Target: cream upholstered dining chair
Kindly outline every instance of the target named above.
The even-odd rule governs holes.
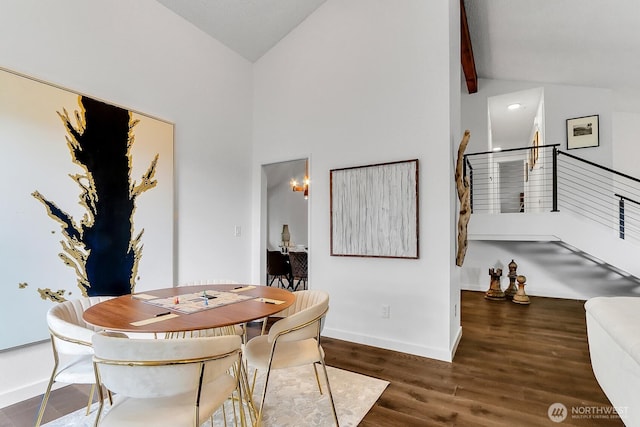
[[[85,310],[93,305],[113,297],[84,297],[78,299],[70,300],[57,304],[49,309],[46,316],[47,322],[51,337],[54,361],[54,367],[45,393],[42,400],[36,421],[35,426],[39,426],[43,417],[53,384],[57,382],[69,384],[93,384],[87,407],[88,416],[95,389],[95,378],[92,361],[93,352],[91,339],[95,332],[101,330],[85,322],[82,317]]]
[[[102,417],[102,403],[94,425],[124,427],[162,427],[199,426],[212,417],[216,410],[231,396],[231,404],[243,404],[242,394],[239,384],[241,364],[241,337],[234,335],[216,337],[163,339],[154,340],[121,338],[98,333],[93,336],[95,375],[97,380],[115,395],[113,404],[109,411]],[[241,424],[245,425],[244,412],[236,410],[234,405],[234,416],[239,412]],[[98,388],[103,402],[102,387]],[[226,425],[226,412],[224,418]]]
[[[329,296],[326,292],[318,290],[305,290],[294,292],[296,299],[293,305],[276,315],[284,317],[272,325],[267,335],[260,335],[249,340],[245,347],[245,354],[248,364],[258,370],[266,370],[265,381],[257,417],[257,426],[261,423],[271,370],[289,368],[305,365],[313,365],[316,380],[321,394],[322,390],[316,367],[318,363],[322,366],[332,411],[335,423],[339,425],[324,359],[324,352],[320,344],[320,335],[324,320],[329,307]]]

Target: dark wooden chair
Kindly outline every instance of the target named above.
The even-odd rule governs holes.
[[[301,252],[289,252],[289,259],[291,267],[292,276],[292,280],[291,284],[293,289],[296,290],[302,281],[303,285],[303,290],[307,288],[308,255],[307,252],[299,251]],[[293,285],[297,278],[297,284]]]
[[[278,251],[267,250],[267,283],[270,287],[277,278],[279,286],[284,288],[292,286],[291,268],[288,262],[287,256]],[[283,279],[287,281],[287,284],[284,283]]]

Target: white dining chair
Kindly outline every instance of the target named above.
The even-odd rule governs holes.
[[[95,379],[92,362],[93,350],[91,340],[93,335],[100,329],[85,322],[82,317],[85,310],[94,305],[113,297],[85,297],[77,299],[68,300],[53,306],[48,310],[46,318],[51,338],[54,362],[54,366],[36,418],[35,426],[39,427],[43,417],[53,384],[57,382],[68,384],[91,384],[92,386],[87,407],[87,416],[89,412],[95,390]]]
[[[320,364],[323,371],[332,412],[337,427],[339,424],[328,376],[324,360],[324,352],[320,344],[320,335],[324,320],[329,307],[329,296],[326,292],[318,290],[295,291],[296,300],[294,304],[279,314],[284,317],[273,324],[270,328],[268,334],[255,337],[247,342],[244,353],[249,366],[255,367],[253,384],[255,385],[255,373],[259,370],[266,370],[263,392],[258,412],[256,426],[261,424],[268,387],[270,372],[275,369],[283,369],[312,364],[320,393],[322,394],[322,389],[315,364]]]
[[[103,405],[100,406],[95,426],[108,427],[197,427],[212,417],[216,410],[222,406],[230,396],[232,404],[243,404],[242,392],[239,384],[241,364],[241,338],[234,335],[216,337],[165,339],[154,340],[113,337],[98,333],[93,336],[95,375],[97,380],[115,395],[113,404],[109,411],[103,415]],[[234,420],[239,413],[241,425],[245,424],[244,412],[233,407]],[[99,387],[101,402],[103,396]],[[224,418],[226,425],[226,412]]]

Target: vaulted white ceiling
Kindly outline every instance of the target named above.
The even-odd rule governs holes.
[[[465,4],[473,45],[476,66],[479,77],[498,79],[543,82],[626,90],[640,88],[640,80],[637,76],[640,69],[640,1],[633,0],[466,0]]]
[[[640,71],[640,0],[465,0],[477,71],[480,78],[528,81],[610,88],[620,91],[640,89],[640,80],[637,76]],[[259,58],[327,0],[156,0],[252,62]]]
[[[464,0],[478,78],[583,86],[611,89],[614,111],[640,112],[640,27],[637,22],[640,17],[640,0]],[[527,99],[521,95],[534,94],[530,91],[518,93],[523,101],[507,95],[494,99],[490,109],[494,142],[508,149],[507,140],[527,141],[539,96]],[[524,105],[525,109],[514,112],[506,110],[506,105],[517,101]],[[521,123],[529,119],[528,126]]]
[[[640,0],[464,0],[477,72],[479,78],[585,86],[612,89],[615,110],[640,112],[640,54]],[[327,0],[156,0],[252,62],[257,60]],[[537,105],[525,105],[530,115]],[[515,129],[503,129],[507,134]]]
[[[327,0],[156,0],[194,25],[250,61],[254,62],[270,49],[314,11]]]

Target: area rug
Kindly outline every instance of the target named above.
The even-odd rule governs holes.
[[[293,369],[274,370],[271,375],[262,423],[266,427],[332,426],[334,424],[327,393],[320,396],[312,366],[304,366]],[[332,367],[327,367],[329,378],[339,420],[341,426],[357,426],[381,395],[389,383],[385,381]],[[44,425],[48,427],[92,427],[95,419],[97,404],[94,404],[90,415],[85,417],[86,408],[81,409]],[[256,382],[255,401],[258,406],[264,381],[264,376],[259,376]],[[218,411],[214,418],[214,426],[223,425],[221,411]],[[105,403],[105,414],[110,406]],[[323,376],[319,367],[319,376],[322,380]],[[208,421],[204,426],[211,427]],[[324,381],[321,381],[324,391]]]

